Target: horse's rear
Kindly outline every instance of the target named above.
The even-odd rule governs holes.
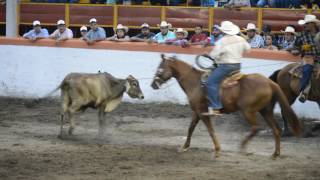
[[[272,128],[275,138],[276,147],[274,152],[273,157],[277,157],[280,153],[280,129],[274,118],[273,112],[275,103],[279,102],[280,106],[284,113],[287,118],[290,119],[290,123],[296,135],[300,135],[300,125],[298,119],[296,115],[290,106],[285,96],[278,85],[261,75],[257,74],[248,74],[241,79],[238,84],[232,87],[222,89],[221,94],[222,100],[224,107],[224,112],[233,112],[238,110],[242,112],[245,118],[251,125],[251,133],[245,139],[242,144],[242,148],[245,148],[246,144],[256,135],[259,130],[259,125],[257,121],[257,111],[261,114],[270,126]]]

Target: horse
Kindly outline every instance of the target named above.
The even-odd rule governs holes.
[[[296,76],[295,76],[290,73],[291,69],[298,65],[298,63],[292,63],[285,66],[285,67],[274,72],[269,78],[278,84],[286,96],[290,105],[292,105],[296,100],[300,93],[300,78]],[[316,102],[319,106],[320,109],[320,82],[318,76],[317,78],[317,73],[313,73],[311,80],[311,88],[309,93],[307,97],[307,100]],[[283,117],[284,125],[283,136],[291,136],[291,132],[288,127],[288,123],[286,117]],[[315,71],[319,71],[320,72],[319,68],[316,68]]]
[[[275,141],[275,150],[271,157],[274,159],[280,155],[280,138],[281,130],[275,120],[273,112],[274,106],[276,102],[279,102],[281,108],[283,109],[284,115],[289,121],[295,135],[299,136],[301,131],[300,123],[296,115],[290,106],[285,96],[279,86],[271,80],[259,74],[249,74],[246,75],[231,87],[224,89],[220,89],[221,100],[224,108],[222,113],[229,113],[237,111],[241,111],[245,118],[251,126],[251,131],[247,137],[241,142],[241,149],[243,153],[246,146],[251,139],[257,134],[260,129],[257,120],[256,114],[259,112],[272,129]],[[192,120],[189,127],[186,141],[179,151],[184,152],[188,150],[190,146],[191,138],[193,132],[200,119],[204,122],[214,146],[215,157],[220,157],[220,145],[209,117],[201,114],[208,110],[208,100],[205,92],[201,84],[200,80],[204,72],[193,67],[187,63],[174,57],[167,57],[163,54],[161,54],[162,61],[160,62],[151,85],[152,89],[160,89],[161,85],[168,81],[169,79],[174,78],[177,80],[180,86],[187,96],[192,112]]]

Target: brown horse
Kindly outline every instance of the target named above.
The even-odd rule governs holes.
[[[256,114],[259,112],[270,126],[272,128],[275,140],[275,151],[273,154],[273,159],[280,155],[280,135],[281,131],[278,126],[274,118],[273,111],[275,102],[279,102],[285,116],[289,120],[294,132],[297,136],[300,134],[300,124],[295,113],[291,108],[285,96],[278,85],[269,79],[257,74],[251,74],[244,77],[234,86],[220,91],[222,101],[224,108],[223,112],[228,113],[237,111],[241,111],[246,119],[251,125],[251,132],[244,140],[241,145],[242,150],[246,147],[247,143],[256,135],[259,130]],[[166,57],[162,54],[162,60],[158,68],[153,81],[151,85],[153,89],[159,89],[161,85],[167,81],[172,77],[176,79],[188,97],[189,103],[193,112],[191,124],[190,124],[186,141],[181,150],[186,151],[190,146],[191,137],[195,127],[200,119],[204,122],[211,137],[214,145],[216,158],[219,156],[220,149],[220,145],[214,131],[214,129],[208,116],[203,116],[202,113],[208,111],[208,103],[205,91],[204,91],[200,81],[203,72],[196,69],[184,62],[173,57]]]
[[[269,78],[271,79],[279,85],[286,96],[288,100],[290,105],[292,105],[300,94],[299,88],[300,86],[300,79],[297,77],[290,74],[289,72],[293,67],[297,65],[297,63],[293,63],[286,66],[282,69],[275,71]],[[314,73],[311,79],[311,88],[307,99],[311,101],[317,102],[320,109],[320,82],[318,77],[316,77],[317,73]],[[286,136],[292,135],[288,127],[288,120],[284,117],[283,116],[284,124],[284,130],[283,135]],[[319,68],[316,70],[319,71]]]

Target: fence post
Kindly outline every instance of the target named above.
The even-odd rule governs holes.
[[[118,23],[118,6],[117,5],[113,5],[114,12],[113,10],[114,13],[113,14],[113,27],[116,28]]]
[[[209,8],[209,16],[208,29],[209,35],[211,35],[212,27],[213,27],[214,15],[214,8],[210,7]]]
[[[257,21],[257,25],[260,32],[262,30],[263,22],[263,18],[262,20],[263,16],[263,9],[262,8],[258,8],[258,16],[256,17],[258,17]]]
[[[67,27],[69,27],[70,23],[70,13],[69,4],[65,4],[65,22]]]
[[[9,0],[11,1],[6,1],[6,37],[17,37],[17,36],[19,33],[18,27],[19,17],[19,12],[18,12],[20,8],[19,9],[19,4],[18,0]]]
[[[161,9],[161,21],[165,21],[166,17],[166,10],[165,6],[162,6]]]

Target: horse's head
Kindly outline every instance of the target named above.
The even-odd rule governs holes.
[[[165,55],[163,54],[161,54],[162,61],[160,63],[158,67],[152,82],[151,87],[154,89],[159,89],[162,84],[166,82],[172,77],[173,73],[172,69],[170,65],[170,64],[176,60],[176,58],[174,57],[165,57]]]

